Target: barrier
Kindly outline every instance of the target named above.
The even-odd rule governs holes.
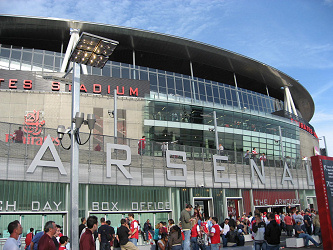
[[[304,239],[302,238],[297,238],[293,237],[291,238],[287,238],[286,241],[286,247],[292,248],[296,248],[303,247],[305,246],[304,241]],[[321,241],[320,242],[319,236],[315,235],[310,236],[317,242],[320,243]],[[313,245],[314,244],[310,241],[309,240],[309,245]]]

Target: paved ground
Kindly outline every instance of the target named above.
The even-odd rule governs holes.
[[[323,249],[323,246],[322,246],[318,248],[313,245],[308,247],[296,248],[286,248],[286,236],[281,236],[280,250],[281,249],[287,250],[291,250],[312,249]],[[230,247],[224,248],[222,249],[238,250],[236,249],[243,250],[252,250],[253,248],[253,242],[247,242],[246,241],[245,246],[234,247]],[[155,245],[152,249],[150,246],[139,246],[139,249],[142,250],[155,250]]]

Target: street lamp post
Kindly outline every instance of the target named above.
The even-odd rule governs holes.
[[[319,137],[319,140],[323,140],[324,142],[325,152],[325,156],[328,156],[327,146],[325,136],[321,136],[323,137]]]
[[[118,42],[113,40],[83,32],[78,40],[76,45],[73,49],[69,60],[73,62],[72,102],[72,109],[71,138],[71,167],[70,190],[70,226],[71,250],[79,250],[79,237],[78,233],[79,217],[79,145],[82,145],[89,141],[90,136],[87,141],[82,144],[79,138],[79,129],[82,123],[88,124],[90,131],[90,135],[94,125],[95,119],[93,115],[88,115],[88,119],[84,122],[84,114],[80,113],[80,76],[81,72],[80,68],[80,64],[101,68],[103,68],[112,53],[118,44]],[[65,132],[69,132],[64,130],[64,126],[58,126],[58,135],[60,142]]]

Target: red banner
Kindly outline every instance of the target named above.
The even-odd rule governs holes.
[[[321,156],[320,155],[311,157],[312,166],[315,185],[316,194],[320,220],[321,224],[321,230],[323,242],[324,249],[333,249],[333,227],[332,229],[333,221],[333,158],[331,157]]]

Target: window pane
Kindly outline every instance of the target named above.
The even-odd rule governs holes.
[[[182,96],[183,96],[183,92],[182,79],[178,78],[175,78],[176,82],[176,94]]]
[[[112,66],[112,77],[119,78],[120,78],[120,68],[118,67]]]

